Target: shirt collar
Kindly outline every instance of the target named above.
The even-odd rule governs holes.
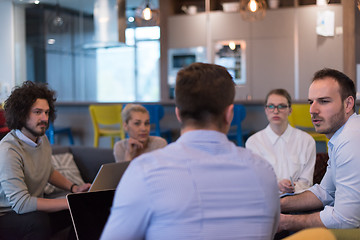
[[[352,118],[358,114],[354,113],[349,117],[349,118],[346,123],[341,126],[334,134],[330,139],[328,143],[328,145],[329,149],[333,149],[331,148],[335,145],[334,144],[343,130],[344,128],[344,127],[348,121]]]
[[[279,139],[283,139],[285,142],[289,142],[292,130],[291,125],[290,127],[289,123],[284,133],[280,136],[278,136],[271,128],[269,123],[268,125],[265,129],[265,132],[269,138],[271,143],[272,144],[274,145]]]
[[[180,136],[179,140],[182,141],[186,141],[195,142],[199,141],[214,142],[219,142],[228,140],[226,135],[225,134],[218,131],[213,130],[209,130],[201,129],[199,130],[194,130],[186,132]]]
[[[36,148],[34,147],[38,147],[42,142],[42,138],[40,137],[38,141],[38,143],[36,143],[29,138],[25,135],[18,129],[16,129],[16,132],[15,132],[18,138],[30,146]]]

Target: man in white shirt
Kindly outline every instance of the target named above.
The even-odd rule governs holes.
[[[312,83],[310,86],[308,97],[310,105],[310,112],[314,126],[316,131],[324,134],[329,138],[328,149],[329,158],[327,170],[319,186],[318,183],[308,190],[295,196],[286,197],[281,199],[281,206],[282,212],[316,211],[310,214],[298,214],[294,215],[286,214],[281,214],[279,231],[286,230],[295,231],[306,228],[315,227],[338,228],[360,228],[360,176],[359,172],[360,166],[360,117],[355,112],[356,91],[353,81],[344,74],[334,69],[324,69],[315,73]],[[316,209],[323,209],[319,211]]]
[[[177,141],[161,149],[140,155],[131,162],[117,188],[110,216],[101,237],[102,240],[115,239],[129,240],[144,239],[150,240],[175,239],[226,239],[231,240],[272,239],[277,229],[277,223],[280,209],[276,178],[271,166],[264,159],[229,141],[226,135],[233,117],[233,103],[235,92],[235,87],[231,76],[224,67],[212,64],[194,63],[179,71],[176,81],[176,114],[181,124],[181,136]]]

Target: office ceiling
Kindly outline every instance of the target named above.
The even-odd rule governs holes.
[[[91,14],[93,13],[94,4],[95,0],[39,0],[41,5],[42,4],[56,5],[54,4],[58,3],[62,7],[74,10]],[[133,9],[139,6],[144,3],[144,0],[126,0],[126,8],[129,9]],[[35,0],[12,0],[14,3],[19,4],[34,4]],[[153,8],[158,8],[158,0],[150,0],[150,3]]]

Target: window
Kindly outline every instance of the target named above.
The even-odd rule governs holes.
[[[94,37],[94,26],[92,13],[71,10],[50,5],[35,6],[31,5],[18,5],[22,10],[23,18],[17,16],[14,20],[20,24],[25,21],[24,35],[19,32],[15,33],[19,42],[24,41],[24,52],[26,56],[26,76],[15,80],[19,82],[30,80],[36,82],[47,82],[51,88],[57,92],[57,100],[63,102],[129,102],[133,101],[146,102],[155,102],[160,100],[160,30],[159,26],[137,27],[126,28],[126,45],[104,48],[85,48],[86,43],[92,42]],[[53,18],[60,15],[63,21],[61,28],[54,24]],[[18,57],[16,65],[24,64]]]
[[[160,97],[160,78],[159,74],[160,48],[160,31],[159,27],[144,27],[140,28],[128,28],[126,31],[126,47],[103,49],[97,50],[97,83],[98,89],[97,101],[103,102],[120,101],[138,101],[142,102],[159,101]]]

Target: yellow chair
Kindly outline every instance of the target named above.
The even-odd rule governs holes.
[[[284,240],[337,240],[336,236],[331,232],[331,230],[324,228],[308,228],[310,229],[305,229],[298,232],[290,236],[283,239]]]
[[[310,105],[308,104],[293,104],[292,107],[292,112],[289,116],[288,119],[291,126],[301,129],[305,131],[311,135],[314,139],[316,141],[322,141],[326,143],[326,148],[329,140],[325,135],[326,134],[322,134],[315,132],[313,124],[311,119],[310,112]]]
[[[125,139],[125,135],[122,124],[122,116],[121,118],[122,104],[113,104],[111,105],[90,105],[89,108],[94,130],[94,147],[98,147],[100,137],[111,137],[111,147],[113,149],[115,138]]]

